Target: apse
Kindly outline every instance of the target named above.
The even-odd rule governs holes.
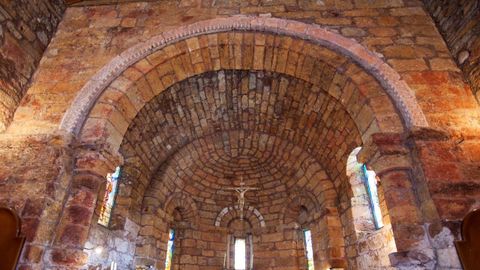
[[[356,124],[344,106],[320,87],[295,77],[273,72],[242,70],[220,70],[199,74],[171,86],[145,104],[130,123],[120,146],[120,152],[125,159],[120,173],[124,183],[120,188],[111,223],[112,228],[121,227],[128,220],[140,225],[133,262],[138,268],[152,266],[169,269],[185,269],[196,266],[223,269],[259,269],[289,267],[293,269],[334,268],[347,268],[349,264],[369,265],[369,259],[357,262],[356,256],[348,257],[346,248],[355,248],[362,241],[366,244],[380,238],[391,238],[391,229],[386,229],[390,236],[381,234],[371,228],[371,237],[345,238],[346,228],[354,225],[353,212],[373,222],[372,212],[358,213],[354,199],[349,200],[350,193],[346,166],[342,168],[336,164],[346,164],[350,149],[361,143],[361,137]],[[364,253],[394,252],[379,246],[360,250]],[[326,84],[334,82],[331,75],[321,78]]]
[[[7,214],[0,218],[13,225],[9,233],[0,234],[0,262],[7,262],[9,269],[130,270],[259,270],[468,269],[472,259],[465,251],[475,247],[475,218],[480,202],[480,141],[479,78],[478,5],[475,1],[385,0],[248,0],[51,0],[19,1],[0,2],[0,185],[0,210]]]

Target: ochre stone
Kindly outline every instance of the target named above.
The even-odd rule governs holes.
[[[21,1],[0,4],[0,59],[0,205],[14,209],[22,219],[22,235],[28,239],[17,269],[107,269],[113,259],[120,270],[138,267],[164,269],[170,228],[176,231],[173,270],[233,268],[235,238],[245,238],[247,247],[247,265],[253,262],[253,269],[289,270],[305,269],[306,264],[303,228],[311,230],[315,269],[406,269],[461,268],[453,246],[462,216],[480,205],[480,113],[477,101],[480,47],[477,22],[479,6],[475,1],[438,1],[376,0],[316,1],[312,0],[244,1],[237,0],[127,1],[102,0],[78,1],[40,1],[27,5]],[[105,177],[121,165],[121,175],[110,222],[107,227],[97,224],[109,188]],[[362,165],[376,173],[382,228],[375,228]],[[227,188],[242,184],[256,188],[245,193],[245,208],[241,210],[236,191]]]

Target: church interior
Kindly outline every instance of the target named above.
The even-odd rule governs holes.
[[[43,269],[128,270],[264,270],[477,269],[480,256],[480,6],[480,0],[32,0],[4,0],[0,2],[0,269],[37,270]]]

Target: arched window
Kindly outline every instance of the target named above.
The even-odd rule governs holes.
[[[379,186],[379,182],[374,171],[368,169],[366,165],[357,161],[357,155],[360,151],[362,147],[358,147],[353,150],[348,159],[347,164],[347,175],[350,179],[350,183],[352,187],[353,193],[355,200],[355,207],[354,212],[358,215],[358,219],[364,221],[356,225],[360,231],[368,231],[374,229],[379,229],[383,227],[383,217],[380,204],[378,188]]]
[[[114,206],[115,202],[115,198],[118,190],[118,186],[120,175],[120,167],[116,167],[115,172],[107,174],[107,180],[104,197],[101,206],[98,220],[98,224],[108,227],[110,222],[112,210]]]
[[[234,249],[234,269],[237,270],[245,270],[247,265],[246,243],[246,238],[235,238]]]
[[[191,256],[189,246],[184,246],[185,243],[195,241],[192,232],[197,223],[197,208],[194,201],[185,193],[178,192],[172,194],[166,199],[163,213],[165,213],[168,226],[162,235],[161,240],[163,243],[160,249],[165,251],[165,257],[161,257],[164,267],[159,268],[164,270],[179,269],[184,269],[188,263],[185,259]]]
[[[307,270],[314,270],[314,263],[313,248],[311,232],[309,229],[304,229],[303,234],[304,232],[304,236],[305,254],[307,261]]]
[[[297,232],[299,253],[298,261],[300,269],[313,270],[315,269],[315,257],[319,258],[320,249],[318,245],[314,252],[313,245],[313,237],[317,241],[318,239],[319,231],[318,221],[315,221],[313,216],[317,208],[316,202],[314,201],[315,197],[307,190],[301,190],[292,192],[290,199],[287,201],[283,210],[283,220],[282,218],[283,225],[292,228]],[[313,234],[310,227],[315,227]],[[315,251],[318,255],[313,255]],[[317,268],[319,266],[317,260]],[[303,254],[303,257],[299,257]]]
[[[178,269],[182,269],[181,262],[181,257],[185,255],[182,249],[182,242],[185,238],[185,232],[189,230],[192,225],[188,219],[188,210],[181,206],[179,206],[174,208],[171,214],[172,220],[170,224],[170,228],[168,232],[168,237],[166,253],[165,262],[165,270]]]
[[[364,183],[367,193],[369,199],[369,203],[373,218],[375,229],[379,229],[383,227],[383,219],[381,211],[379,198],[378,191],[378,181],[375,172],[367,169],[367,166],[363,163],[362,168]]]
[[[253,252],[254,252],[253,245],[253,230],[263,228],[265,227],[265,220],[259,211],[255,208],[251,206],[246,207],[242,215],[238,206],[234,206],[226,207],[220,211],[215,221],[215,227],[227,227],[227,245],[223,263],[223,269],[246,270],[254,269]]]
[[[167,245],[167,251],[165,263],[165,270],[170,270],[172,266],[174,252],[175,246],[175,231],[174,229],[170,229],[169,232],[169,239]]]
[[[249,270],[254,269],[253,262],[253,243],[252,226],[249,220],[244,220],[236,218],[236,219],[229,221],[228,228],[229,232],[227,238],[227,253],[224,259],[224,267],[228,269],[241,270]]]
[[[358,147],[352,151],[347,161],[346,172],[351,189],[350,208],[345,214],[344,218],[346,222],[351,222],[352,226],[347,226],[347,234],[352,236],[346,243],[349,249],[354,251],[349,258],[350,264],[359,266],[358,269],[367,269],[388,268],[390,265],[389,256],[392,252],[396,252],[396,248],[390,219],[381,182],[374,172],[366,164],[358,162],[357,157],[362,147]],[[387,259],[371,260],[364,258],[385,258]]]

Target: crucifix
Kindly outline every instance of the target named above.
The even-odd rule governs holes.
[[[246,185],[245,184],[243,180],[243,177],[241,177],[241,179],[240,186],[236,187],[228,187],[223,189],[229,190],[233,190],[237,192],[238,194],[238,205],[240,212],[240,218],[242,221],[244,217],[245,197],[245,193],[250,190],[257,190],[260,188],[244,186]]]

